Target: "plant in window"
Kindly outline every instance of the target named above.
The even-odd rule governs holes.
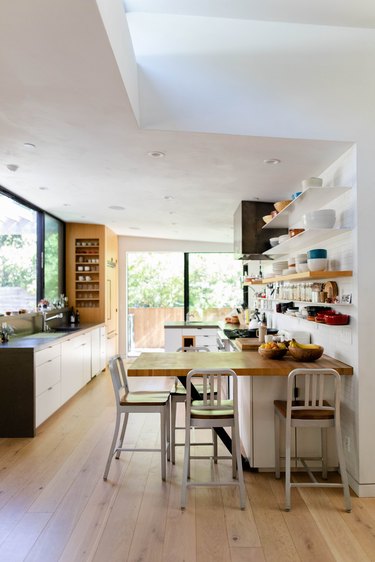
[[[5,322],[3,322],[1,326],[1,333],[0,331],[1,337],[1,342],[4,343],[5,343],[9,341],[9,336],[13,334],[14,333],[14,329],[9,325]]]

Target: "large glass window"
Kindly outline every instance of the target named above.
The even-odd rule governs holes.
[[[64,234],[62,222],[45,213],[44,218],[44,297],[51,303],[57,302],[63,290],[64,283],[62,266],[64,257]]]
[[[164,350],[164,322],[183,321],[188,313],[190,321],[222,321],[231,309],[242,304],[243,298],[241,281],[242,271],[242,262],[234,259],[233,254],[214,253],[181,253],[167,252],[161,253],[147,252],[127,253],[128,319],[128,354],[134,355],[146,350]]]
[[[17,312],[21,310],[33,310],[36,304],[37,292],[37,212],[0,193],[0,206],[1,210],[0,219],[0,312]]]
[[[189,318],[195,321],[212,321],[223,320],[227,313],[233,308],[241,305],[243,301],[243,296],[241,279],[242,273],[242,262],[239,260],[235,260],[233,254],[229,253],[188,253],[188,306]]]
[[[3,188],[0,189],[0,313],[10,312],[33,311],[40,299],[45,298],[53,304],[64,290],[64,223],[39,209],[18,198]]]
[[[130,355],[147,350],[162,350],[164,346],[164,322],[181,321],[184,317],[184,254],[178,253],[131,252],[127,254],[128,302],[128,351]]]

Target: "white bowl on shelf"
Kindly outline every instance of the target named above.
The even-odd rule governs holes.
[[[323,209],[321,210],[313,211],[306,213],[303,217],[304,226],[308,229],[316,229],[333,228],[335,224],[336,217],[336,213],[334,209]]]
[[[322,187],[323,183],[323,181],[321,178],[313,177],[309,177],[311,178],[304,179],[302,182],[302,186],[303,190],[313,187]]]
[[[308,265],[307,262],[305,263],[296,263],[296,272],[299,273],[304,273],[309,271]]]
[[[289,240],[289,234],[285,234],[287,235],[283,235],[279,236],[278,240],[279,244],[280,244],[288,240]]]
[[[295,256],[295,263],[307,263],[307,255],[306,253],[304,254],[300,254]]]
[[[269,240],[271,247],[275,247],[279,242],[279,238],[277,237],[272,237],[274,238],[270,238]]]
[[[328,262],[327,258],[317,258],[315,259],[309,259],[307,262],[308,267],[309,271],[313,272],[320,271],[326,271]]]

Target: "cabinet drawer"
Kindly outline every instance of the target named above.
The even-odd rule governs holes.
[[[36,367],[35,376],[35,395],[38,396],[39,395],[55,384],[60,381],[60,356],[55,357]]]
[[[182,334],[188,336],[212,336],[210,335],[216,336],[216,335],[218,328],[183,328],[182,330]]]
[[[41,394],[36,398],[35,410],[36,420],[36,427],[38,426],[56,411],[60,407],[61,403],[61,388],[60,381],[53,386],[50,387]]]
[[[55,344],[57,345],[50,346],[42,350],[38,351],[35,352],[34,357],[35,362],[35,366],[38,366],[58,356],[60,356],[61,350],[61,344]]]
[[[199,346],[216,346],[216,335],[200,335],[196,336],[196,345]]]

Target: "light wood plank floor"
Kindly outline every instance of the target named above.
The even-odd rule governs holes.
[[[245,512],[239,509],[238,490],[234,488],[202,488],[189,490],[188,509],[182,513],[179,506],[183,448],[178,449],[176,466],[168,466],[168,481],[162,482],[160,476],[160,458],[158,453],[123,453],[119,461],[113,460],[107,483],[102,477],[114,424],[113,393],[109,375],[105,372],[94,379],[83,390],[41,427],[35,439],[0,439],[0,562],[70,562],[79,561],[108,562],[214,562],[375,561],[375,499],[361,499],[354,497],[352,514],[344,513],[341,490],[295,489],[292,496],[293,506],[290,514],[283,511],[283,482],[275,480],[273,474],[245,473],[248,500]],[[157,446],[159,437],[157,416],[139,414],[130,417],[126,443],[141,446]],[[218,478],[226,478],[230,472],[229,462],[213,468],[207,461],[194,461],[192,467],[192,478],[205,479],[213,470]],[[130,379],[133,387],[146,383],[140,379]]]

